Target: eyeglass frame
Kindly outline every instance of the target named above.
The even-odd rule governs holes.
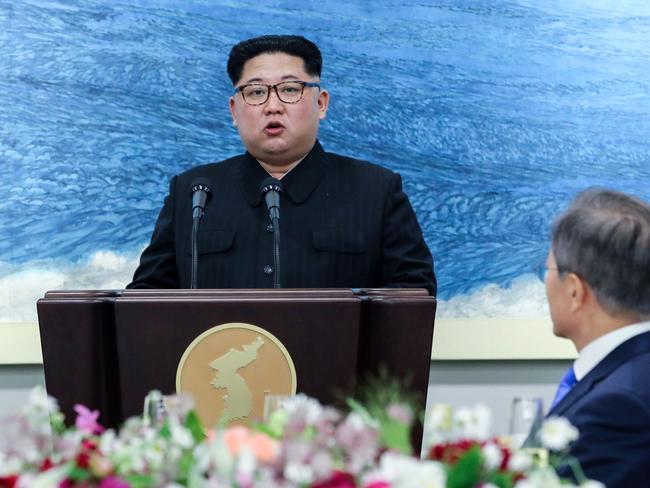
[[[568,270],[558,266],[550,267],[545,264],[540,264],[535,267],[535,273],[538,279],[543,283],[545,282],[546,276],[548,272],[552,270],[557,271],[560,277],[569,271]]]
[[[317,87],[320,89],[320,84],[315,82],[310,82],[298,80],[286,80],[272,85],[257,83],[248,83],[234,88],[233,95],[234,97],[238,92],[242,94],[242,98],[245,103],[250,106],[259,106],[267,103],[270,97],[272,90],[274,90],[279,101],[286,104],[297,104],[304,98],[304,88]],[[299,99],[293,102],[286,102],[281,98],[277,89],[279,85],[287,84],[288,83],[298,83],[302,86],[300,97]],[[248,102],[243,94],[243,90],[250,86],[255,86],[266,87],[268,90],[266,99],[262,102],[253,104]]]

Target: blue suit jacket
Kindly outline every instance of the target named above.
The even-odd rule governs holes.
[[[627,487],[650,487],[650,331],[626,341],[609,354],[591,371],[550,411],[549,415],[566,417],[580,432],[579,439],[571,445],[571,454],[577,458],[588,477],[603,482],[608,488]],[[565,467],[559,470],[561,476],[570,476],[570,471]]]

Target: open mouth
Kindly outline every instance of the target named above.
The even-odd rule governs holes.
[[[265,132],[272,135],[280,133],[284,128],[284,126],[280,123],[276,121],[270,121],[265,127]]]

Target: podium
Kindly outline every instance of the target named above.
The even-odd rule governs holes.
[[[177,368],[184,352],[197,337],[219,324],[238,323],[251,324],[271,334],[281,342],[295,364],[297,391],[313,397],[325,404],[340,404],[341,399],[354,393],[358,383],[384,366],[391,376],[406,380],[405,386],[419,398],[420,406],[424,409],[427,390],[436,302],[424,289],[243,289],[237,290],[123,290],[49,291],[37,303],[47,393],[57,398],[68,423],[74,419],[73,405],[80,403],[102,412],[101,422],[108,427],[117,427],[125,418],[142,413],[143,399],[150,390],[157,389],[166,395],[175,393]]]

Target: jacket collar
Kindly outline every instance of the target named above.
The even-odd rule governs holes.
[[[305,158],[288,173],[282,180],[284,192],[294,203],[303,203],[316,188],[325,174],[328,167],[326,155],[320,143],[316,141],[315,145]],[[240,184],[246,200],[252,206],[257,206],[263,201],[259,189],[260,183],[269,176],[265,170],[250,153],[246,152],[242,157],[242,163],[239,170],[239,176]]]
[[[574,403],[586,394],[598,383],[610,374],[620,366],[635,356],[645,353],[650,352],[650,332],[645,332],[630,339],[621,344],[609,354],[599,363],[581,380],[569,391],[566,395],[547,415],[561,415]]]

